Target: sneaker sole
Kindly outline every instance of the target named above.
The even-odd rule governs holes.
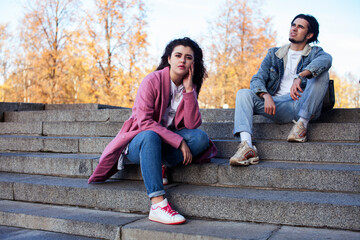
[[[251,158],[240,162],[236,161],[234,161],[230,160],[230,165],[237,166],[247,166],[251,164],[251,165],[255,165],[259,163],[259,157],[253,157],[255,158]]]
[[[250,163],[249,159],[241,161],[231,160],[230,158],[230,165],[237,166],[246,166],[250,165]]]
[[[259,163],[259,157],[256,157],[248,159],[250,164],[253,165],[255,165]]]
[[[149,216],[149,220],[155,222],[168,225],[177,225],[182,224],[186,222],[186,219],[182,221],[176,222],[164,222],[160,220],[154,219],[156,218],[150,218]]]
[[[305,138],[298,139],[292,138],[286,140],[289,142],[301,142],[302,143],[307,141],[307,140],[306,136]]]

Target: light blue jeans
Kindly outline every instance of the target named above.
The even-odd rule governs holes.
[[[165,193],[162,178],[162,161],[169,167],[174,167],[183,161],[183,156],[180,149],[176,149],[169,145],[163,142],[159,135],[153,131],[143,131],[136,135],[130,143],[127,159],[136,164],[140,164],[143,180],[149,197],[151,198],[164,195]],[[203,131],[199,129],[185,129],[173,131],[181,136],[182,136],[191,151],[193,158],[206,150],[210,146],[208,135]]]
[[[273,96],[273,99],[276,106],[276,112],[274,116],[266,114],[264,111],[264,100],[256,95],[254,92],[249,89],[241,89],[237,92],[234,121],[234,128],[233,133],[236,137],[241,132],[247,132],[253,135],[253,115],[262,115],[272,120],[277,123],[287,123],[293,120],[297,120],[301,117],[311,120],[317,119],[320,115],[324,96],[325,96],[328,87],[329,77],[328,72],[324,72],[315,78],[307,80],[307,85],[299,100],[294,101],[289,94],[281,96]]]

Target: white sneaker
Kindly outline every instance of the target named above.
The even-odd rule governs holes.
[[[175,225],[176,224],[180,224],[185,223],[186,219],[176,211],[172,209],[170,205],[167,200],[168,199],[164,199],[162,202],[155,204],[152,205],[150,211],[149,216],[149,220],[165,224]]]
[[[291,131],[288,136],[287,141],[292,142],[306,142],[307,140],[307,130],[304,125],[304,123],[300,121],[296,122],[294,119],[293,122],[295,124],[292,128]]]
[[[247,141],[243,141],[239,144],[237,152],[230,158],[230,165],[236,166],[237,165],[241,165],[246,166],[252,164],[254,165],[259,163],[259,157],[257,153],[257,150],[255,146],[254,145],[252,149],[248,144]]]

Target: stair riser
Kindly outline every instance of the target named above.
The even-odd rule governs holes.
[[[38,229],[46,231],[69,234],[73,235],[90,237],[98,239],[120,239],[120,228],[137,220],[146,218],[146,215],[132,214],[94,210],[75,207],[58,206],[50,205],[11,201],[0,201],[0,225],[2,225],[32,229]],[[69,238],[60,238],[64,240]],[[53,238],[45,238],[49,240]]]
[[[347,163],[360,163],[360,158],[359,143],[291,143],[279,141],[274,142],[266,141],[259,141],[255,143],[257,147],[260,159],[273,160],[298,161],[309,162],[324,162]],[[105,137],[107,138],[46,138],[42,137],[36,138],[30,138],[0,137],[0,151],[14,151],[45,152],[76,153],[88,153],[101,154],[105,147],[113,138]],[[237,151],[238,142],[234,141],[213,140],[218,149],[217,157],[222,158],[229,158]]]
[[[270,163],[264,162],[260,165],[247,167],[236,167],[228,166],[228,161],[224,165],[212,164],[193,164],[189,166],[179,166],[173,169],[169,169],[169,178],[171,182],[185,183],[207,185],[221,185],[284,189],[297,189],[323,191],[346,192],[360,193],[360,172],[357,166],[344,168],[344,167],[329,169],[318,169],[307,166],[302,168],[295,165],[288,167],[282,167],[283,163]],[[98,163],[98,158],[92,158],[84,159],[41,157],[8,156],[0,155],[0,171],[7,172],[45,175],[52,176],[58,176],[88,178],[92,173]],[[138,165],[131,164],[126,166],[124,170],[119,172],[111,178],[115,179],[142,180],[141,170]]]
[[[89,224],[72,220],[64,219],[59,219],[48,217],[44,217],[28,215],[11,213],[0,213],[0,225],[4,225],[9,226],[41,230],[54,232],[72,234],[82,236],[105,239],[115,239],[116,235],[120,231],[119,227],[115,226],[111,226],[102,224]]]
[[[360,158],[359,143],[291,143],[283,141],[258,141],[254,143],[257,147],[260,160],[278,160],[291,161],[314,162],[324,162],[347,163],[360,163]],[[237,150],[238,142],[232,141],[220,141],[214,141],[218,151],[217,157],[222,158],[229,158],[234,155]]]
[[[338,228],[356,230],[360,230],[360,220],[359,222],[360,208],[357,206],[340,206],[299,202],[299,203],[279,201],[269,201],[265,200],[261,201],[257,200],[220,197],[200,196],[178,193],[174,189],[169,200],[172,202],[173,206],[187,216],[232,220],[240,221],[261,222],[289,225],[302,226],[323,227]]]
[[[59,136],[70,136],[115,137],[124,123],[118,122],[109,122],[105,123],[95,122],[33,122],[26,123],[6,122],[4,123],[0,123],[0,135],[13,135],[17,134],[30,135]],[[308,137],[308,141],[350,141],[359,142],[360,130],[360,123],[315,123],[309,125]],[[283,125],[263,123],[258,123],[254,125],[253,139],[286,140],[287,137],[293,125],[294,124],[283,124]],[[200,128],[201,129],[208,133],[209,137],[213,139],[234,139],[232,132],[233,130],[233,123],[229,122],[230,123],[203,123]]]
[[[36,174],[55,176],[75,177],[79,177],[88,178],[92,174],[93,170],[93,162],[95,158],[82,159],[70,158],[54,158],[48,157],[44,158],[40,157],[13,156],[6,156],[0,155],[0,171],[17,173]],[[98,158],[96,158],[96,162],[98,162]]]
[[[4,112],[4,121],[8,122],[13,121],[20,122],[43,121],[103,121],[122,122],[128,119],[131,115],[131,109],[79,109],[75,111],[71,110],[43,111],[30,111],[8,112]],[[321,117],[315,122],[350,123],[360,123],[360,109],[335,109],[333,110],[322,114]],[[234,122],[234,109],[200,109],[203,122]],[[254,122],[271,122],[263,116],[257,115],[253,117]]]
[[[358,217],[360,213],[359,206],[339,204],[332,204],[299,200],[295,201],[289,201],[280,198],[276,200],[258,197],[254,198],[243,195],[244,191],[240,194],[235,193],[239,190],[234,189],[234,193],[229,196],[231,189],[227,189],[223,196],[221,188],[212,189],[206,193],[192,190],[183,186],[167,189],[168,197],[175,209],[187,216],[208,218],[215,219],[272,223],[278,224],[323,227],[329,227],[353,230],[360,230],[360,223]],[[99,184],[81,187],[71,187],[72,183],[52,185],[54,184],[47,181],[43,183],[31,184],[18,182],[14,183],[14,200],[19,201],[36,202],[60,205],[68,205],[125,212],[135,212],[148,213],[150,205],[148,198],[145,193],[145,190],[140,182],[134,187],[120,187],[124,184],[115,183]],[[200,187],[192,187],[196,189]]]
[[[43,111],[21,112],[8,112],[4,114],[5,122],[58,122],[83,122],[81,121],[90,122],[103,122],[107,121],[114,122],[123,122],[128,119],[131,115],[131,110],[129,109],[113,110],[115,109],[104,109],[100,110],[88,110],[66,111],[62,110],[54,111]]]
[[[359,142],[360,130],[360,123],[320,123],[314,123],[309,125],[309,129],[307,135],[309,141],[350,141]],[[292,128],[293,124],[279,124],[260,123],[254,124],[253,135],[253,139],[281,140],[286,140]],[[208,133],[209,137],[213,139],[234,139],[233,132],[233,123],[203,123],[200,128],[201,129]]]

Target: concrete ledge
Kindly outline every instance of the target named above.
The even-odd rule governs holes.
[[[279,162],[263,161],[258,165],[254,165],[246,167],[237,167],[229,166],[229,159],[212,159],[212,162],[208,164],[192,164],[188,166],[181,165],[174,168],[168,168],[168,177],[171,183],[182,183],[239,187],[254,187],[272,189],[295,189],[338,192],[360,193],[360,166],[351,164],[325,164],[303,163]],[[52,176],[57,176],[89,178],[98,163],[100,155],[78,154],[38,153],[6,153],[0,153],[0,171],[15,173],[38,174]],[[112,177],[112,179],[133,180],[142,180],[142,176],[140,166],[133,164],[127,164],[124,170],[119,172]]]
[[[122,127],[122,123],[114,122],[109,123],[89,122],[43,122],[43,135],[54,136],[94,136],[98,137],[109,136],[116,136]]]
[[[0,135],[14,134],[15,135],[19,134],[26,135],[42,135],[42,129],[43,127],[42,122],[29,122],[25,123],[11,122],[0,122]]]
[[[44,231],[36,230],[21,228],[4,226],[0,226],[0,239],[14,239],[39,240],[37,239],[46,240],[98,240],[98,238],[94,238],[84,237],[77,235],[73,235],[69,234],[59,233]]]
[[[357,240],[360,236],[359,232],[341,230],[295,227],[270,224],[265,224],[229,221],[217,221],[193,219],[188,219],[185,224],[173,226],[160,224],[149,221],[146,215],[132,214],[85,209],[73,207],[63,207],[20,202],[4,201],[0,201],[0,221],[7,222],[8,226],[0,226],[0,239],[6,239],[9,237],[18,239],[67,239],[65,240],[106,239],[116,240],[123,239],[151,239],[164,240],[173,239],[178,240],[182,239],[195,240],[203,239],[212,240],[223,240],[227,239],[240,240],[260,240],[264,239],[277,240],[300,239],[312,239],[323,240],[328,239]],[[13,227],[8,227],[11,226],[18,226],[23,228]]]
[[[129,118],[132,112],[131,109],[118,107],[114,108],[107,108],[93,105],[85,106],[77,108],[73,105],[70,106],[50,111],[36,111],[36,115],[32,116],[28,113],[26,117],[19,116],[27,113],[23,112],[19,112],[16,118],[10,115],[4,120],[9,121],[14,121],[14,119],[19,118],[16,121],[35,121],[34,119],[39,119],[38,114],[42,114],[42,121],[74,121],[71,119],[78,119],[75,121],[98,121],[97,119],[101,119],[99,121],[103,121],[103,114],[107,115],[106,120],[108,119],[112,122],[123,122]],[[314,122],[319,123],[360,123],[360,109],[352,108],[354,109],[334,109],[331,111],[323,114],[319,119]],[[209,122],[226,123],[230,123],[234,122],[234,109],[200,109],[202,116],[203,123]],[[272,121],[260,115],[255,115],[253,118],[254,123],[272,123]],[[83,114],[82,119],[80,117],[76,118],[79,114]],[[16,111],[10,109],[7,111],[2,112],[9,112]],[[33,109],[30,111],[39,110],[43,110],[41,109]],[[61,117],[61,115],[66,115],[66,117]],[[54,114],[54,117],[50,116]]]
[[[313,123],[309,124],[308,137],[308,141],[354,141],[359,142],[360,138],[360,123]],[[253,139],[274,140],[286,140],[289,133],[294,124],[293,123],[285,124],[261,123],[254,123],[253,135]],[[204,123],[199,127],[203,130],[208,134],[211,139],[234,139],[233,132],[234,124],[230,122],[224,123],[210,123],[206,122],[208,123]]]
[[[223,222],[219,221],[210,221],[189,219],[185,224],[175,226],[171,226],[159,224],[155,224],[146,219],[143,219],[127,225],[122,228],[122,235],[123,239],[152,239],[163,240],[174,239],[178,240],[182,239],[191,240],[208,239],[213,240],[228,239],[251,240],[269,239],[275,230],[276,231],[280,227],[276,225],[247,223],[226,221]]]
[[[261,162],[261,160],[270,160],[312,162],[354,163],[360,163],[360,153],[359,151],[360,143],[355,143],[333,142],[335,143],[319,142],[293,143],[282,141],[278,141],[274,140],[270,141],[266,140],[258,140],[253,144],[257,147]],[[231,140],[213,140],[218,150],[217,158],[231,158],[237,150],[239,142]]]
[[[4,112],[23,111],[29,111],[40,110],[44,110],[45,108],[44,104],[30,103],[3,102],[0,102],[0,122],[4,121]]]
[[[93,170],[93,161],[98,161],[99,155],[70,154],[41,153],[8,153],[0,153],[0,171],[18,173],[37,174],[55,176],[80,177],[84,177],[88,178],[92,174]]]
[[[242,188],[234,187],[230,188],[189,185],[171,185],[166,188],[167,196],[175,209],[187,216],[222,220],[259,222],[289,225],[321,227],[326,227],[360,231],[360,226],[360,194],[353,194],[295,191],[282,191]],[[13,183],[14,201],[36,202],[59,205],[77,206],[124,212],[148,213],[150,205],[143,183],[139,181],[110,181],[100,184],[88,184],[86,179],[65,178],[15,174],[0,173],[0,182]]]
[[[178,211],[188,216],[216,219],[257,222],[301,226],[324,227],[336,228],[352,230],[360,230],[360,195],[356,194],[346,194],[292,191],[283,191],[252,189],[211,187],[188,185],[181,185],[175,188],[169,189],[169,200]]]
[[[89,104],[46,104],[45,106],[45,110],[67,110],[94,109],[123,109],[123,107],[107,105],[99,104],[87,103]]]
[[[9,226],[20,227],[31,229],[36,229],[61,233],[71,234],[96,238],[107,239],[120,239],[120,227],[126,224],[145,217],[144,215],[113,212],[85,209],[70,207],[52,206],[40,204],[6,201],[0,201],[0,212],[2,216],[0,219],[0,224]]]
[[[320,240],[336,239],[349,240],[354,240],[360,238],[360,233],[351,231],[296,227],[266,224],[249,223],[229,221],[212,221],[189,219],[185,224],[176,226],[167,226],[153,223],[145,219],[141,219],[133,223],[128,224],[122,227],[122,235],[123,239],[155,239],[160,240],[177,239],[197,240],[201,239],[218,240],[222,239],[247,240],[260,240],[264,239],[275,240],[315,239]]]

